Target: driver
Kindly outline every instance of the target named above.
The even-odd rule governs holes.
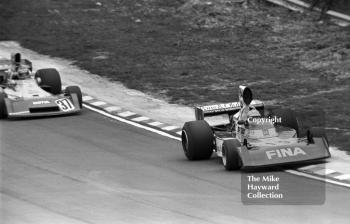
[[[236,133],[240,133],[241,134],[237,136],[243,138],[247,134],[246,132],[246,128],[247,130],[249,126],[248,118],[253,117],[259,117],[261,116],[258,110],[251,106],[245,105],[247,106],[242,107],[240,111],[238,113],[238,121],[242,124],[237,124],[236,129]],[[242,138],[241,140],[243,140]]]
[[[238,113],[238,120],[240,121],[244,121],[246,124],[249,117],[257,116],[261,116],[259,112],[254,108],[256,107],[250,106],[253,96],[252,91],[247,87],[243,86],[239,86],[239,100],[241,107],[240,111]]]
[[[21,67],[20,69],[19,67],[17,74],[18,72],[18,79],[21,80],[25,79],[30,76],[30,73],[28,68],[26,67]]]
[[[241,109],[240,110],[236,115],[237,118],[239,123],[236,125],[236,129],[237,137],[241,140],[239,141],[243,141],[247,133],[246,134],[246,129],[247,129],[249,125],[248,120],[249,117],[254,117],[261,116],[258,110],[254,109],[256,108],[252,106],[250,106],[250,104],[252,100],[252,93],[250,89],[244,86],[240,86],[239,89],[239,101],[241,105]]]
[[[11,80],[21,80],[25,79],[30,76],[30,72],[29,68],[25,65],[22,65],[21,62],[21,57],[20,53],[16,53],[11,55],[11,66],[8,71],[10,81]]]

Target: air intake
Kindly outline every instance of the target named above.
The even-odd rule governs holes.
[[[53,106],[55,107],[45,107],[31,108],[29,109],[30,113],[40,113],[51,112],[55,112],[59,111],[59,107],[57,106]]]

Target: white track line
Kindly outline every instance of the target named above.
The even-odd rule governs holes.
[[[163,136],[171,138],[176,140],[181,141],[181,138],[173,136],[167,133],[150,127],[146,126],[140,124],[123,118],[113,115],[110,114],[99,109],[94,108],[84,103],[83,102],[83,106],[88,109],[113,119],[129,124],[133,126],[147,130]]]
[[[335,170],[327,169],[322,169],[320,170],[312,172],[319,175],[327,175],[337,172]]]
[[[94,99],[93,97],[89,96],[84,96],[82,97],[83,101],[88,101]]]
[[[118,113],[118,116],[127,117],[137,114],[135,113],[130,111],[126,111],[124,112]]]
[[[350,179],[350,174],[344,174],[340,175],[333,178],[337,179],[341,180]]]
[[[313,165],[309,165],[304,167],[299,168],[299,170],[307,170],[312,169],[317,167],[319,166]]]
[[[90,103],[95,106],[101,106],[107,104],[106,102],[101,101],[98,101]]]
[[[156,121],[154,122],[148,123],[149,125],[154,126],[159,126],[163,124],[163,123]]]
[[[178,128],[177,126],[167,126],[162,128],[164,130],[170,131]]]
[[[142,116],[141,117],[137,117],[132,119],[134,121],[140,122],[141,121],[150,120],[150,118]]]
[[[110,106],[103,109],[109,112],[117,111],[121,110],[121,108],[116,106]]]
[[[181,137],[176,137],[165,132],[134,122],[114,115],[112,115],[102,110],[94,108],[84,103],[83,102],[83,106],[88,109],[93,111],[110,118],[129,124],[136,127],[144,129],[163,136],[171,138],[176,140],[181,141]],[[300,176],[306,177],[312,179],[321,181],[325,181],[325,182],[350,188],[350,184],[348,184],[328,179],[315,176],[302,172],[295,170],[284,170],[285,172]],[[348,176],[341,175],[345,177],[340,177],[343,178],[348,179]]]
[[[333,184],[342,186],[350,188],[350,184],[348,184],[344,183],[329,179],[319,177],[315,176],[302,172],[301,172],[294,170],[284,170],[285,172],[300,176],[303,176],[308,178],[317,180],[324,181],[328,183],[332,183]]]

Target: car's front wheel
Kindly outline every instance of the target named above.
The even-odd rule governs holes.
[[[5,100],[6,97],[4,93],[2,92],[0,92],[0,119],[3,119],[7,117],[7,110]]]
[[[232,170],[236,170],[240,169],[242,165],[241,158],[238,151],[241,146],[240,142],[238,140],[234,139],[232,140],[227,140],[223,143],[222,152],[222,161],[224,166],[226,170],[230,171]]]
[[[214,138],[212,130],[207,122],[203,120],[198,120],[196,121],[186,122],[183,127],[182,132],[182,144],[184,152],[186,156],[189,160],[202,160],[210,158],[213,151],[214,146],[213,142]]]
[[[45,69],[40,69],[36,72],[35,77],[35,78],[37,81],[39,86],[46,91],[54,95],[60,94],[62,90],[61,78],[57,70],[53,68],[49,68]]]
[[[70,96],[73,94],[76,94],[77,96],[80,108],[82,108],[82,94],[80,88],[77,86],[68,86],[67,88],[66,86],[65,93]]]

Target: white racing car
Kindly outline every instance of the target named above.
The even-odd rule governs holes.
[[[182,130],[182,144],[185,155],[189,160],[196,160],[209,159],[213,152],[222,158],[222,162],[226,170],[233,170],[237,169],[300,163],[324,159],[330,157],[329,148],[329,144],[323,128],[310,127],[306,132],[302,132],[297,119],[293,111],[287,110],[277,110],[272,113],[265,111],[263,101],[253,100],[252,92],[248,87],[240,86],[239,95],[240,102],[235,102],[195,107],[196,120],[185,123]],[[226,122],[219,124],[211,125],[206,121],[212,116],[222,116],[227,117]]]

